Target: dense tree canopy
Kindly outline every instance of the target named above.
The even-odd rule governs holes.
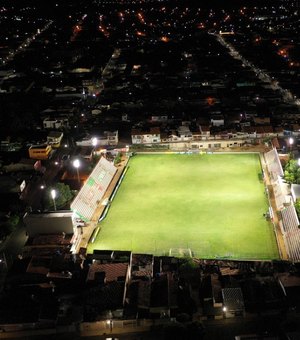
[[[284,178],[288,184],[300,184],[300,168],[298,164],[297,160],[292,159],[287,162],[287,163],[284,170]]]
[[[73,196],[69,186],[63,183],[57,183],[56,185],[48,189],[48,191],[45,196],[45,209],[48,210],[54,209],[54,202],[52,198],[51,197],[51,191],[53,188],[56,192],[56,195],[55,202],[57,209],[64,207],[64,206],[72,200]]]

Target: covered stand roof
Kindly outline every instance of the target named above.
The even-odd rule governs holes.
[[[98,163],[90,175],[71,205],[71,210],[81,217],[84,221],[90,221],[96,209],[104,195],[116,172],[117,168],[110,162],[102,156]]]

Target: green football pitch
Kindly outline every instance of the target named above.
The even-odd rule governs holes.
[[[159,154],[155,155],[136,155],[131,158],[125,176],[112,202],[106,217],[99,224],[100,230],[94,242],[89,244],[88,253],[95,249],[110,250],[130,250],[136,253],[147,253],[159,255],[170,255],[186,254],[189,249],[195,257],[204,258],[258,259],[266,260],[279,258],[278,250],[272,224],[262,215],[268,211],[268,203],[260,176],[262,171],[258,154]]]

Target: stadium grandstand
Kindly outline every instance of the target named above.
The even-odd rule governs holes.
[[[280,221],[280,225],[282,232],[284,236],[285,244],[290,260],[294,262],[300,262],[300,236],[299,221],[295,207],[292,205],[281,210],[281,214],[282,220]]]
[[[275,148],[264,154],[265,161],[267,166],[272,186],[273,186],[273,190],[276,203],[277,209],[283,208],[285,204],[290,202],[290,198],[289,194],[288,185],[284,183],[282,178],[284,174],[280,160],[276,149]]]
[[[281,178],[284,174],[279,157],[276,149],[274,148],[268,152],[264,154],[266,163],[268,167],[271,177],[272,180],[277,181],[277,177],[280,176]]]
[[[293,262],[300,262],[300,233],[298,216],[294,206],[292,197],[289,191],[289,185],[283,181],[283,176],[284,174],[279,157],[276,149],[275,148],[263,155],[268,169],[269,175],[273,189],[277,210],[279,211],[280,217],[279,224],[284,241],[289,260]]]
[[[114,165],[105,158],[101,156],[101,158],[74,200],[71,205],[71,210],[82,219],[85,221],[90,221],[97,207],[100,203],[103,198],[105,193],[115,174],[117,169]]]

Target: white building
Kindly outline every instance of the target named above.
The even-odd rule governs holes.
[[[76,141],[76,145],[79,146],[116,146],[118,143],[118,130],[114,131],[104,131],[101,135],[97,136],[88,136],[82,139],[83,140]]]
[[[203,139],[205,139],[209,137],[210,137],[210,127],[206,125],[200,125],[200,131]]]
[[[48,135],[47,136],[47,144],[51,145],[53,147],[60,147],[61,142],[63,137],[63,132],[57,131],[50,131]]]
[[[210,120],[211,124],[214,126],[223,126],[224,124],[224,116],[220,114],[215,114],[217,115],[212,115],[211,119]]]
[[[188,141],[192,140],[192,134],[188,126],[184,125],[180,126],[179,126],[178,130],[177,128],[178,136],[180,141]]]
[[[69,127],[69,121],[67,117],[63,117],[55,118],[46,117],[43,121],[43,128],[46,129],[52,129],[67,128]]]
[[[168,120],[168,116],[166,115],[161,116],[153,115],[155,116],[151,116],[151,122],[167,122]]]
[[[144,131],[140,129],[133,129],[131,133],[132,143],[133,144],[145,144],[160,143],[161,141],[160,132],[160,128],[158,127],[153,127],[148,130],[149,131]]]

